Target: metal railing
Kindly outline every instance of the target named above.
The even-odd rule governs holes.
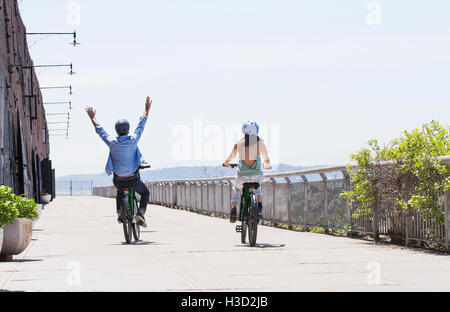
[[[57,180],[55,185],[56,195],[59,196],[89,196],[93,195],[93,181],[91,180],[79,181],[81,180],[66,180],[68,181]]]
[[[357,218],[353,217],[354,208],[347,205],[346,199],[339,197],[340,193],[353,189],[345,166],[336,166],[283,173],[267,174],[262,184],[263,196],[263,215],[265,220],[278,224],[286,224],[289,229],[295,226],[323,228],[326,233],[331,229],[335,229],[372,234],[377,238],[381,234],[403,236],[407,244],[410,240],[439,242],[448,245],[450,240],[450,192],[443,194],[442,208],[445,213],[445,224],[437,224],[434,220],[425,218],[418,213],[399,223],[388,215],[379,213],[377,209],[371,214]],[[219,215],[226,215],[230,213],[232,187],[235,177],[223,177],[219,178],[153,181],[146,183],[150,191],[150,203],[174,208],[201,211]],[[94,188],[93,194],[98,196],[115,197],[116,193],[114,187]],[[450,164],[450,156],[440,157],[443,163]],[[433,234],[430,237],[430,229]]]
[[[335,228],[344,228],[346,220],[336,220],[334,210],[347,210],[344,200],[337,198],[342,191],[350,189],[350,184],[346,176],[346,170],[345,166],[339,166],[284,173],[270,174],[265,175],[265,180],[262,184],[264,215],[265,220],[280,223],[284,223],[290,226],[295,224],[300,225],[321,226],[327,228],[331,222]],[[229,214],[231,206],[231,194],[234,177],[147,182],[150,191],[151,203],[165,206],[202,211],[218,214]],[[330,180],[326,174],[334,172],[340,172],[344,178]],[[319,175],[322,181],[309,181],[309,175]],[[346,214],[350,216],[350,210]]]

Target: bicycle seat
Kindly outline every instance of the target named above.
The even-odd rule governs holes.
[[[252,183],[244,183],[243,186],[245,188],[254,189],[258,189],[260,187],[260,183],[254,182]]]

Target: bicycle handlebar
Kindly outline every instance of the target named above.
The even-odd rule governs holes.
[[[237,168],[238,164],[232,163],[231,164],[230,162],[229,167],[234,168]],[[225,164],[223,164],[224,167],[228,167],[229,166],[225,166]]]
[[[229,167],[234,168],[237,168],[238,166],[239,165],[235,163],[231,163],[230,162]],[[265,168],[265,170],[272,170],[272,167],[268,168]],[[224,167],[228,167],[229,166],[225,166],[225,164],[223,164]]]

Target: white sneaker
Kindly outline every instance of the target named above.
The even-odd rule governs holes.
[[[144,217],[140,215],[139,215],[135,218],[137,219],[137,223],[141,226],[145,228],[147,227],[147,224],[145,220],[145,217]]]

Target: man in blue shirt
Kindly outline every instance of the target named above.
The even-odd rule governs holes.
[[[108,175],[114,174],[113,182],[117,189],[116,205],[118,217],[118,221],[121,223],[120,212],[124,194],[123,189],[130,188],[134,189],[141,196],[137,221],[142,227],[147,227],[144,215],[149,201],[149,191],[138,175],[138,171],[142,156],[137,145],[144,129],[152,103],[151,97],[147,97],[145,106],[145,110],[133,134],[129,136],[129,124],[127,120],[123,119],[117,121],[115,127],[118,137],[110,136],[98,122],[95,117],[96,111],[91,107],[87,107],[86,111],[92,122],[95,128],[96,132],[104,142],[108,145],[110,152],[105,170]]]

